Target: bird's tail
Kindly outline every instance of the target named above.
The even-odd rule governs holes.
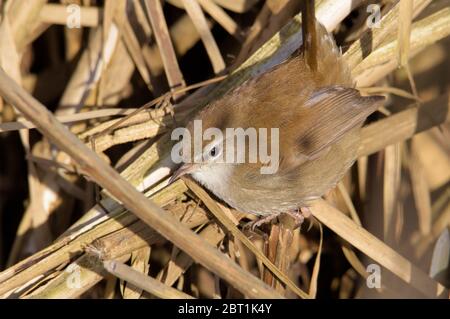
[[[333,37],[319,21],[315,18],[314,0],[305,0],[302,10],[302,26],[303,44],[301,50],[309,67],[323,76],[324,86],[329,85],[340,85],[350,87],[352,86],[351,73],[346,63],[343,58],[340,50],[337,46]]]

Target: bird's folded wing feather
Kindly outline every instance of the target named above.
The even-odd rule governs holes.
[[[325,87],[313,92],[305,104],[299,109],[294,118],[290,121],[289,126],[295,126],[297,121],[301,123],[297,130],[287,127],[283,131],[288,132],[291,137],[281,136],[286,142],[280,141],[281,145],[280,154],[283,154],[282,163],[286,169],[293,168],[303,163],[308,160],[312,160],[320,156],[335,143],[339,141],[345,134],[354,128],[362,125],[366,118],[378,108],[385,99],[381,96],[362,97],[358,90],[337,86]]]

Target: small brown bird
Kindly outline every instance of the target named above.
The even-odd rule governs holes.
[[[249,80],[239,87],[207,106],[194,120],[202,120],[202,129],[217,128],[226,136],[226,128],[265,128],[269,131],[273,128],[279,128],[279,139],[268,143],[279,142],[278,170],[273,174],[261,174],[261,168],[265,165],[260,159],[255,163],[224,163],[218,159],[225,151],[225,142],[212,145],[210,140],[203,141],[202,147],[192,154],[193,159],[201,157],[205,160],[200,163],[185,162],[173,175],[172,180],[188,173],[218,197],[236,209],[263,217],[262,221],[267,221],[282,213],[289,213],[301,219],[302,208],[308,207],[308,201],[318,198],[335,186],[356,159],[359,142],[360,129],[367,116],[374,112],[383,102],[384,98],[380,96],[364,97],[354,88],[348,68],[333,40],[322,25],[315,22],[313,11],[306,10],[307,17],[304,29],[304,45],[302,53],[273,68],[269,71]],[[188,124],[187,129],[194,135],[194,121]]]

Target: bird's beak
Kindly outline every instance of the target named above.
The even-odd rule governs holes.
[[[169,181],[169,184],[173,183],[175,181],[182,176],[189,174],[194,171],[195,167],[196,166],[190,163],[185,163],[176,170],[173,174]]]

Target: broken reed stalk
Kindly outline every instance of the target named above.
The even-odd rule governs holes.
[[[0,95],[22,112],[23,115],[33,122],[43,135],[72,157],[79,167],[91,177],[96,183],[104,188],[113,196],[122,202],[124,206],[173,243],[207,268],[218,275],[244,294],[254,298],[280,298],[283,297],[274,292],[259,279],[245,271],[214,248],[207,244],[197,235],[193,233],[172,216],[168,215],[159,207],[149,200],[118,173],[101,159],[65,127],[55,119],[54,115],[22,88],[17,85],[4,71],[0,69]]]

